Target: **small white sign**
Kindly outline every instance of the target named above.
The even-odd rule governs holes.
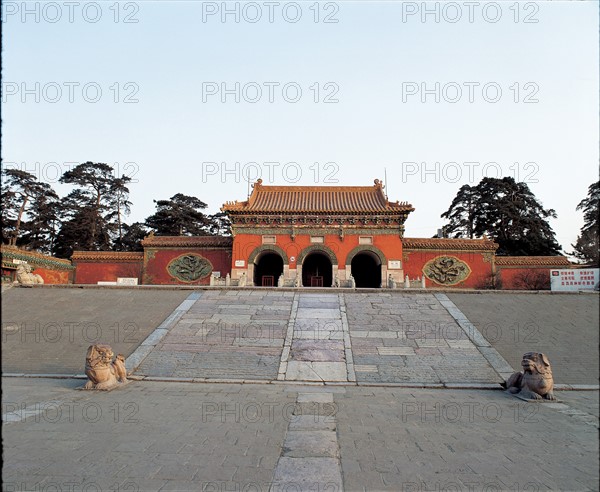
[[[399,260],[389,260],[388,263],[388,269],[402,269],[402,262]]]
[[[245,267],[245,260],[235,260],[235,267]]]
[[[213,271],[212,274],[213,277],[220,278],[221,276],[221,272],[219,271]]]
[[[97,285],[117,285],[117,282],[109,281],[99,281],[98,280]]]
[[[600,281],[600,269],[564,269],[556,270],[550,270],[551,290],[554,291],[567,291],[594,290]]]
[[[138,278],[117,278],[117,284],[120,285],[138,285]]]

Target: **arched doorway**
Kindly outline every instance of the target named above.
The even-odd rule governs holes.
[[[255,286],[277,286],[278,279],[283,272],[284,260],[279,254],[272,252],[264,252],[255,260],[254,269],[254,277],[253,281]]]
[[[351,272],[356,284],[356,287],[361,288],[377,288],[381,287],[382,278],[381,277],[381,261],[377,255],[368,251],[357,253],[352,259],[351,264]]]
[[[302,285],[305,287],[330,287],[332,284],[332,263],[329,257],[324,252],[312,252],[305,257],[302,266]]]

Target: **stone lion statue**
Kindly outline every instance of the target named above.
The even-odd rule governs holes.
[[[513,373],[507,383],[507,390],[513,394],[519,393],[523,398],[532,399],[537,399],[556,400],[553,391],[553,378],[550,364],[548,359],[544,353],[529,352],[523,355],[521,364],[523,371]]]
[[[32,267],[26,263],[22,263],[17,266],[16,275],[17,280],[20,285],[44,284],[43,278],[38,274],[32,273]]]
[[[85,373],[89,379],[83,388],[89,390],[93,389],[100,390],[107,390],[112,388],[118,384],[127,382],[126,376],[125,359],[122,354],[118,354],[113,362],[114,353],[112,349],[109,345],[99,344],[89,346],[86,354]]]

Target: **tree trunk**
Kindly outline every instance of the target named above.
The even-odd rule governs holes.
[[[22,217],[24,213],[26,205],[28,201],[29,197],[28,195],[24,195],[23,203],[22,204],[20,208],[16,223],[15,225],[15,229],[13,237],[10,242],[11,245],[16,246],[16,244],[18,237],[22,220]]]

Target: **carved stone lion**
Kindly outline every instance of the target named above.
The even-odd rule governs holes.
[[[530,352],[523,355],[521,364],[523,371],[514,373],[509,379],[507,383],[507,389],[511,394],[519,393],[521,397],[528,399],[536,399],[556,400],[553,391],[553,378],[550,363],[544,353]]]
[[[126,376],[125,359],[122,354],[118,354],[113,362],[114,353],[110,345],[98,344],[89,346],[86,354],[85,373],[89,379],[83,388],[89,390],[93,389],[100,390],[107,390],[112,388],[118,384],[127,382]]]
[[[44,282],[43,278],[38,274],[32,273],[32,267],[28,264],[22,263],[17,266],[16,275],[17,280],[20,285],[24,285],[43,284]]]

